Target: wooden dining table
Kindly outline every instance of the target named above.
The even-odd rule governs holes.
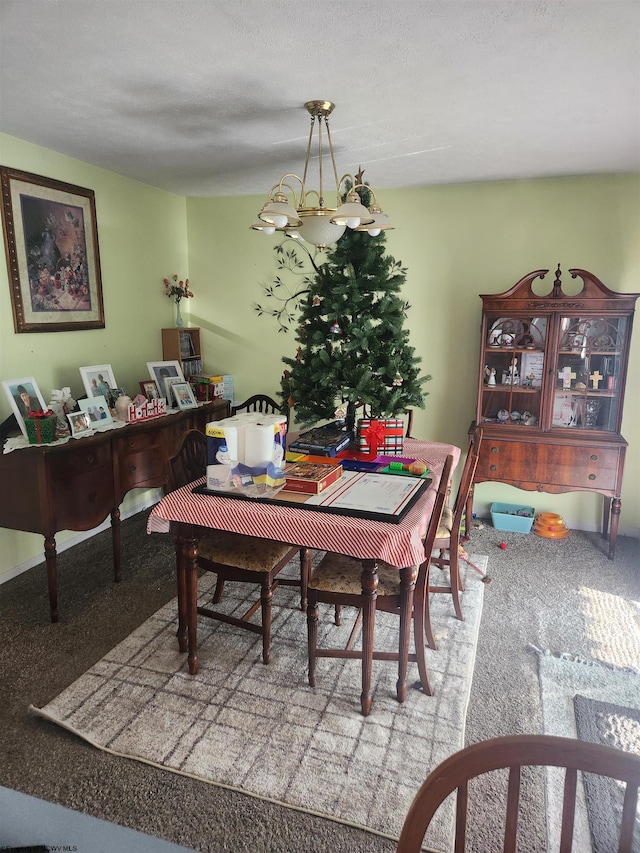
[[[402,456],[422,460],[428,465],[431,481],[398,522],[382,521],[352,513],[324,512],[299,504],[278,505],[278,501],[262,502],[251,499],[238,499],[219,494],[194,493],[193,489],[205,481],[200,480],[169,493],[153,508],[148,518],[147,532],[173,533],[176,552],[178,607],[178,640],[180,652],[188,652],[188,671],[194,675],[198,672],[197,625],[198,540],[209,528],[286,542],[314,550],[335,552],[361,559],[363,568],[362,584],[373,603],[376,597],[378,560],[399,569],[405,611],[411,613],[417,569],[425,559],[423,539],[431,516],[440,477],[448,455],[453,455],[455,468],[462,450],[453,445],[406,438]],[[362,688],[361,703],[365,714],[371,704],[371,650],[363,649]],[[407,659],[399,661],[398,698],[402,702],[406,693]],[[371,622],[375,617],[375,608],[372,603]],[[404,656],[409,656],[406,641]]]

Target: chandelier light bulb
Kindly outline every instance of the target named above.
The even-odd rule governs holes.
[[[275,228],[283,228],[287,224],[288,220],[286,216],[282,214],[271,214],[270,220],[273,225],[275,231]]]
[[[348,227],[352,229],[357,228],[360,224],[360,217],[348,217],[345,222]]]
[[[375,228],[371,229],[367,229],[368,234],[373,237],[377,236],[381,233],[381,229],[379,228]]]
[[[275,225],[269,226],[270,225],[266,225],[260,230],[262,230],[264,234],[270,235],[274,233],[276,229]]]

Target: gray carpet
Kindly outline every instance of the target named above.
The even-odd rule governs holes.
[[[326,853],[392,853],[395,843],[357,830],[104,753],[51,724],[27,715],[28,705],[45,705],[175,595],[173,554],[168,536],[145,534],[146,513],[123,522],[123,581],[113,585],[109,533],[102,533],[59,557],[60,623],[49,623],[44,566],[39,566],[0,587],[0,738],[0,784],[203,851],[264,851]],[[503,533],[487,527],[474,531],[470,550],[488,555],[492,582],[486,590],[467,725],[467,743],[504,734],[543,731],[536,661],[529,644],[602,659],[607,655],[606,642],[593,637],[594,618],[585,614],[584,589],[631,601],[640,599],[639,541],[619,537],[615,562],[606,559],[606,545],[597,535],[572,531],[565,540],[543,540],[532,534]],[[494,849],[500,823],[499,796],[491,779],[473,793],[474,828],[469,849],[483,853]],[[528,836],[520,848],[523,853],[545,851],[544,792],[535,772],[524,781],[527,805],[523,814]],[[603,634],[612,633],[603,613]]]
[[[601,702],[576,694],[574,702],[577,732],[580,739],[611,746],[640,755],[640,709],[623,707],[609,702]],[[593,853],[606,853],[610,846],[610,841],[619,826],[622,812],[622,789],[614,780],[586,773],[584,781],[588,820],[592,839]],[[637,826],[633,849],[633,853],[640,853],[640,832]]]

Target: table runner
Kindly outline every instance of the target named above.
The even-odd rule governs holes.
[[[422,540],[434,502],[439,479],[448,455],[454,455],[454,468],[460,457],[461,449],[448,444],[405,439],[405,455],[425,461],[434,476],[432,484],[398,524],[347,516],[330,515],[304,508],[283,507],[231,499],[219,496],[193,494],[191,484],[168,494],[151,512],[147,526],[148,532],[168,532],[172,521],[180,522],[283,541],[319,550],[329,550],[362,559],[377,559],[399,568],[421,564],[424,558],[424,548]]]

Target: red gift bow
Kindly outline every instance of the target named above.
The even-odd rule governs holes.
[[[26,417],[33,419],[38,419],[50,417],[56,414],[52,410],[48,409],[49,410],[43,410],[39,409],[39,410],[30,411]]]
[[[385,428],[384,423],[378,420],[371,419],[369,427],[366,433],[366,438],[369,445],[369,456],[373,458],[378,455],[378,447],[381,443],[384,447]]]

